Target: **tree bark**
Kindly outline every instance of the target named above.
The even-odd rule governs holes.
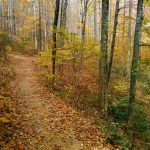
[[[61,39],[61,46],[65,45],[64,44],[64,37],[63,37],[65,32],[66,26],[66,21],[67,17],[66,19],[67,15],[67,12],[68,0],[62,0],[61,5],[61,10],[60,23],[60,28],[63,30],[61,34],[60,33]]]
[[[127,64],[127,76],[130,77],[130,69],[131,65],[130,64],[131,56],[132,42],[132,38],[131,40],[132,36],[132,32],[131,34],[132,30],[131,32],[132,28],[132,0],[129,0],[129,17],[128,32],[128,42],[129,44],[128,49]]]
[[[124,75],[124,59],[125,45],[125,26],[126,22],[125,17],[126,10],[125,5],[125,0],[124,0],[124,4],[123,13],[123,21],[122,34],[122,78]]]
[[[56,0],[55,5],[56,9],[55,7],[55,12],[53,26],[53,42],[52,57],[52,86],[54,86],[55,80],[56,66],[56,53],[57,43],[56,45],[57,39],[57,33],[56,29],[57,31],[58,22],[59,14],[60,4],[60,0]]]
[[[47,39],[48,31],[48,0],[45,0],[45,14],[44,25],[45,23],[44,27],[45,25],[44,34],[45,43],[44,46],[44,50],[48,50],[48,37]]]
[[[101,81],[100,86],[101,84],[100,101],[101,99],[100,103],[102,109],[103,108],[107,107],[108,102],[107,95],[107,84],[108,68],[108,24],[109,8],[109,0],[102,0],[102,17],[101,34],[101,61],[100,59],[101,63],[99,64],[101,64],[100,68],[101,74]]]
[[[132,62],[131,71],[130,84],[130,88],[129,105],[129,117],[132,111],[132,105],[135,101],[136,91],[136,83],[138,71],[138,64],[139,56],[140,46],[141,30],[143,18],[143,0],[138,0],[137,12],[136,23],[135,29],[134,42],[133,55]]]
[[[39,28],[38,41],[38,47],[39,51],[42,51],[42,20],[41,7],[41,0],[39,0]]]
[[[36,16],[36,5],[35,0],[33,5],[33,9],[34,23],[34,49],[36,52],[37,48],[37,29]]]
[[[97,4],[96,0],[94,0],[94,40],[96,43],[97,39]]]
[[[83,55],[84,51],[83,53],[83,47],[85,42],[85,38],[86,24],[86,20],[87,16],[88,6],[89,0],[81,0],[81,6],[83,2],[82,18],[81,21],[82,28],[81,29],[81,68],[83,64]]]
[[[99,2],[99,19],[100,17],[99,22],[99,47],[100,45],[101,41],[100,43],[101,39],[101,2],[99,0],[98,4]]]
[[[115,46],[116,37],[118,22],[119,10],[119,6],[120,0],[118,0],[116,1],[116,5],[115,16],[114,21],[113,34],[112,41],[111,45],[110,58],[108,69],[108,75],[107,82],[109,82],[112,69],[113,61]]]

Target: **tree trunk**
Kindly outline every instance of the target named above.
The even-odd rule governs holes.
[[[101,108],[107,107],[108,102],[107,101],[107,83],[108,67],[108,24],[109,8],[109,0],[102,0],[102,18],[101,35],[101,61],[100,59],[101,63],[100,69],[101,73],[101,85],[100,83],[101,87],[100,97],[101,103],[100,101]]]
[[[131,61],[131,56],[132,42],[132,38],[131,40],[132,36],[132,32],[131,34],[132,30],[131,31],[132,27],[132,0],[129,0],[129,18],[128,33],[128,42],[129,44],[128,49],[127,64],[127,76],[130,77],[130,65],[131,67],[130,62],[131,62],[130,59]]]
[[[119,9],[120,11],[119,6],[120,0],[118,0],[116,1],[116,5],[115,16],[114,21],[113,34],[111,46],[110,59],[108,69],[108,75],[107,82],[109,82],[112,69],[113,61],[115,47],[116,35],[118,23]]]
[[[37,29],[36,16],[36,7],[35,0],[33,5],[33,9],[34,23],[34,49],[36,52],[37,48]]]
[[[4,15],[4,1],[2,0],[1,5],[1,29],[4,30],[5,23],[4,25],[5,22]]]
[[[101,39],[101,2],[99,0],[98,4],[99,2],[99,46],[101,42],[100,43]]]
[[[60,22],[60,27],[62,31],[61,30],[60,37],[60,47],[63,47],[64,45],[65,37],[64,37],[66,30],[66,26],[67,16],[67,12],[68,0],[62,0],[61,3],[61,7]],[[63,65],[64,61],[63,57],[63,53],[61,53],[61,65],[59,65],[59,68],[61,72],[62,75],[63,73]]]
[[[125,45],[125,22],[126,24],[125,19],[125,15],[126,11],[125,6],[125,0],[124,0],[124,4],[123,17],[123,21],[122,34],[122,78],[124,75],[124,59]]]
[[[44,46],[44,50],[48,50],[48,40],[47,36],[48,32],[48,0],[45,0],[45,14],[44,25],[45,23],[44,27],[45,25],[44,34],[45,42]]]
[[[63,46],[64,44],[64,37],[63,37],[65,32],[66,26],[66,21],[67,17],[66,19],[67,16],[67,12],[68,0],[62,0],[61,5],[61,10],[60,23],[60,28],[62,29],[62,33],[60,34],[61,38],[61,44],[59,45]]]
[[[12,5],[13,5],[12,15],[13,27],[12,31],[13,29],[13,35],[16,35],[16,12],[15,14],[16,6],[16,1],[14,0]]]
[[[85,36],[86,24],[86,20],[87,16],[88,6],[89,0],[84,0],[82,3],[82,0],[81,1],[81,6],[83,2],[82,18],[81,23],[82,26],[81,31],[81,68],[83,64],[83,55],[84,51],[83,53],[83,48],[85,41]]]
[[[56,0],[55,8],[56,6],[55,11],[53,26],[53,42],[52,57],[52,86],[54,86],[55,80],[56,66],[56,50],[57,44],[56,43],[57,39],[57,35],[56,31],[57,33],[56,29],[57,31],[58,22],[59,14],[60,4],[60,0]]]
[[[89,0],[85,0],[83,3],[83,8],[82,15],[81,26],[82,24],[81,36],[83,43],[85,39],[85,34],[86,20],[87,16],[88,4]],[[82,6],[82,3],[81,4]]]
[[[131,70],[130,85],[130,89],[129,104],[129,116],[130,116],[132,109],[132,105],[135,101],[136,89],[136,83],[138,71],[138,64],[139,56],[140,46],[141,30],[143,18],[143,0],[138,0],[137,12],[136,23],[135,29],[134,42],[133,54],[132,63]]]
[[[38,50],[41,51],[42,51],[42,20],[41,7],[41,0],[39,0],[39,28],[38,41]]]
[[[94,40],[96,43],[97,39],[97,4],[96,0],[94,0]]]

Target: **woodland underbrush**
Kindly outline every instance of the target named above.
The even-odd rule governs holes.
[[[51,70],[51,61],[52,55],[50,50],[40,53],[40,57],[38,59],[36,63],[37,68],[41,76],[40,80],[53,92],[67,102],[78,111],[86,117],[90,118],[96,124],[101,127],[106,138],[106,142],[110,143],[114,145],[120,145],[120,149],[132,149],[149,150],[150,148],[149,142],[150,142],[149,136],[150,130],[150,122],[149,118],[150,114],[149,110],[150,106],[150,95],[149,91],[150,87],[150,64],[149,57],[141,53],[143,56],[140,60],[138,69],[139,71],[137,86],[136,103],[133,104],[133,112],[129,119],[128,116],[128,110],[129,102],[128,102],[130,86],[130,78],[128,74],[126,66],[121,64],[119,61],[123,59],[121,55],[121,49],[117,48],[118,55],[114,58],[114,62],[111,77],[108,88],[109,88],[108,98],[109,104],[107,113],[105,110],[100,110],[100,98],[99,94],[101,89],[100,90],[99,75],[101,74],[98,69],[99,65],[99,57],[98,53],[99,49],[99,46],[93,42],[93,40],[89,37],[85,40],[83,44],[78,36],[74,34],[69,34],[67,39],[63,47],[57,48],[56,71],[55,76],[52,75]],[[52,87],[52,78],[55,78],[55,83]],[[125,61],[127,56],[124,57]],[[59,45],[59,40],[57,44]],[[126,64],[128,62],[123,62]]]
[[[99,99],[98,94],[99,90],[98,79],[98,73],[95,65],[94,72],[92,67],[88,67],[84,66],[81,71],[79,68],[75,73],[72,67],[71,62],[63,65],[63,70],[61,70],[59,65],[57,66],[59,70],[55,79],[55,87],[51,88],[51,80],[52,76],[50,70],[51,70],[51,66],[50,62],[41,60],[39,58],[38,63],[38,70],[41,74],[41,79],[46,86],[57,95],[67,102],[78,111],[82,113],[84,116],[89,118],[94,121],[97,125],[101,127],[102,130],[107,142],[120,147],[120,149],[131,150],[129,149],[138,150],[136,149],[145,150],[149,150],[150,148],[149,141],[150,143],[149,133],[150,135],[150,125],[148,105],[150,104],[149,97],[150,99],[149,92],[149,76],[147,76],[148,66],[150,65],[144,64],[148,61],[141,62],[141,66],[139,68],[141,74],[139,75],[137,89],[137,102],[133,106],[133,112],[129,119],[128,117],[128,103],[129,79],[126,77],[121,77],[121,72],[122,71],[118,72],[119,69],[114,67],[112,75],[112,79],[109,85],[109,93],[108,97],[110,102],[109,107],[108,114],[104,115],[100,115],[103,113],[99,113]],[[144,65],[146,65],[147,69],[142,71]],[[106,118],[101,116],[107,116]]]
[[[10,83],[15,76],[15,74],[13,70],[13,68],[10,61],[7,59],[0,58],[0,148],[3,148],[3,146],[10,142],[13,137],[15,124],[15,117],[16,119],[15,110],[15,102],[12,100],[11,95],[11,87]]]

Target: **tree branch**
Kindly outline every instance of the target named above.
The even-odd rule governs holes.
[[[138,46],[145,47],[150,47],[150,44],[144,43],[142,43]]]

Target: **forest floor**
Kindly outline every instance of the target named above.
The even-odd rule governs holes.
[[[35,68],[34,63],[35,58],[30,56],[25,56],[18,54],[13,56],[12,61],[13,61],[16,77],[12,84],[12,97],[16,102],[18,118],[19,121],[17,127],[14,140],[15,142],[11,148],[5,148],[3,149],[28,150],[109,150],[114,148],[105,144],[99,127],[93,123],[90,119],[83,117],[81,113],[77,111],[67,103],[50,91],[40,83],[38,73]]]

